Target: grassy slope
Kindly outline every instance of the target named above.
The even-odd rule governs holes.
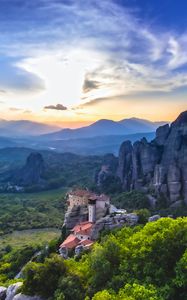
[[[56,190],[48,191],[36,193],[26,194],[0,194],[0,234],[10,233],[15,230],[21,230],[39,228],[47,228],[51,227],[56,228],[61,228],[63,223],[63,219],[65,208],[65,199],[66,189],[58,189]]]
[[[47,243],[56,238],[59,238],[61,232],[57,229],[51,228],[47,228],[49,229],[36,229],[32,230],[14,231],[13,233],[1,236],[0,239],[0,251],[4,249],[8,245],[15,249],[16,248],[28,246],[35,244],[45,245]]]

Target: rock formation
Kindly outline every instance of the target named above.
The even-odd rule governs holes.
[[[15,300],[42,300],[40,297],[36,296],[29,296],[22,294],[18,294],[12,299]]]
[[[42,179],[42,175],[44,172],[45,167],[43,158],[41,154],[37,152],[32,152],[28,157],[26,161],[26,163],[21,169],[16,171],[12,173],[9,179],[10,182],[19,186],[29,186],[39,184],[41,184],[45,181]]]
[[[129,191],[134,189],[148,192],[153,191],[155,195],[159,196],[163,195],[167,199],[169,204],[172,204],[182,199],[187,205],[187,110],[186,112],[181,113],[177,120],[170,125],[165,125],[158,128],[156,132],[156,137],[152,142],[148,142],[144,137],[141,141],[136,142],[132,145],[131,141],[126,141],[121,145],[119,153],[119,161],[117,175],[120,178],[124,191]]]
[[[11,285],[7,288],[3,287],[0,287],[0,300],[43,300],[38,296],[30,296],[19,293],[18,292],[21,287],[23,283],[22,282],[18,282]]]
[[[6,294],[7,288],[5,287],[0,286],[0,300],[5,300],[6,296]]]
[[[22,285],[22,282],[18,282],[16,283],[15,283],[11,285],[7,288],[6,295],[6,296],[5,300],[13,300],[15,295],[16,295],[19,289]]]
[[[73,228],[75,225],[85,221],[87,221],[88,217],[88,207],[86,206],[76,206],[70,209],[69,207],[65,215],[64,225],[68,230]]]

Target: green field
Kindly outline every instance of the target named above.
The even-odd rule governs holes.
[[[1,236],[0,239],[0,251],[7,247],[8,246],[10,246],[15,249],[16,248],[22,247],[29,246],[34,244],[41,245],[41,246],[46,244],[52,240],[60,237],[61,231],[57,229],[51,228],[48,228],[44,229],[37,229],[18,231],[14,231],[13,233]]]
[[[0,235],[8,234],[16,230],[38,229],[41,228],[56,228],[60,229],[63,223],[64,213],[66,206],[65,196],[68,189],[60,189],[54,190],[35,193],[19,194],[0,194]]]

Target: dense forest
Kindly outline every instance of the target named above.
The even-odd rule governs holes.
[[[24,270],[24,283],[22,289],[23,293],[31,295],[37,294],[45,299],[62,300],[90,300],[115,300],[119,299],[142,300],[184,300],[186,296],[187,272],[187,254],[186,250],[187,242],[187,217],[175,219],[167,218],[162,218],[157,221],[133,227],[124,227],[101,236],[100,241],[96,243],[91,251],[79,257],[63,260],[59,255],[55,254],[55,241],[50,252],[46,257],[42,256],[37,262],[32,262],[28,263]],[[56,249],[57,251],[59,241],[56,241]]]
[[[0,236],[4,234],[10,233],[15,230],[22,230],[40,228],[47,228],[51,227],[56,228],[61,228],[63,224],[63,220],[65,209],[66,202],[65,199],[66,190],[62,189],[52,190],[52,191],[36,193],[26,194],[0,194]]]

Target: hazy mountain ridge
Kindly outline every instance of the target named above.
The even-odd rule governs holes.
[[[144,137],[149,141],[155,137],[155,131],[159,124],[165,124],[165,122],[153,122],[142,119],[134,118],[129,119],[124,119],[118,122],[106,119],[101,119],[90,125],[76,129],[72,129],[68,128],[56,131],[56,127],[40,123],[22,120],[18,121],[12,121],[0,120],[0,148],[11,147],[28,147],[37,150],[54,150],[58,152],[71,152],[76,154],[87,155],[93,154],[96,155],[102,155],[108,153],[117,154],[120,145],[126,138],[133,142]],[[51,133],[46,133],[50,131],[54,131]],[[41,132],[46,134],[41,134]]]
[[[128,135],[112,135],[100,136],[85,138],[61,140],[42,140],[34,138],[16,138],[16,139],[0,137],[0,149],[8,147],[29,147],[36,150],[52,150],[58,152],[63,152],[61,153],[69,152],[82,155],[102,155],[108,153],[118,154],[119,147],[122,142],[127,139],[133,142],[144,137],[149,141],[155,138],[155,132],[150,132],[148,133],[139,133]]]
[[[156,130],[160,125],[164,125],[168,122],[152,122],[147,120],[135,118],[130,118],[132,119],[124,119],[118,122],[112,121],[113,120],[103,119],[99,120],[92,124],[91,125],[76,129],[63,129],[59,131],[53,133],[40,136],[40,138],[45,139],[53,140],[64,139],[84,138],[100,136],[113,135],[123,135],[139,133],[143,132],[145,132],[143,133],[156,131]]]
[[[2,119],[0,121],[0,135],[4,137],[13,137],[28,136],[32,136],[49,133],[49,132],[53,132],[59,129],[60,129],[60,127],[52,125],[42,123],[38,122],[35,122],[27,120],[12,120],[10,121]]]

